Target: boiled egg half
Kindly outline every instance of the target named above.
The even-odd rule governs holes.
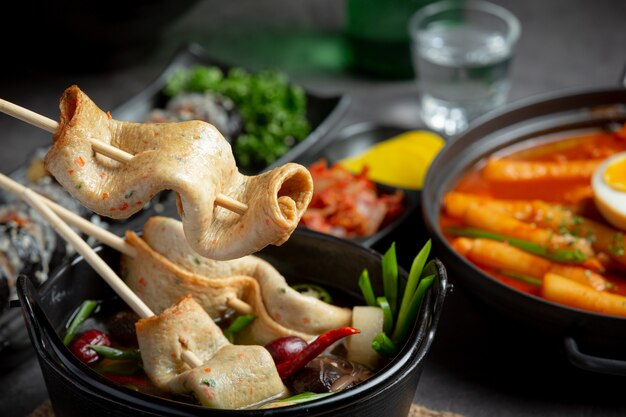
[[[626,230],[626,151],[615,155],[609,158],[602,163],[594,173],[592,180],[592,187],[595,203],[598,209],[605,219],[614,226],[622,230]]]

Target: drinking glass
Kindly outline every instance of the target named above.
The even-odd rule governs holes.
[[[467,128],[469,122],[481,115],[505,103],[510,86],[509,70],[515,47],[521,31],[518,19],[503,7],[481,0],[445,0],[421,8],[412,17],[409,23],[409,31],[412,41],[412,54],[420,96],[420,111],[423,122],[429,127],[448,136],[456,135]]]

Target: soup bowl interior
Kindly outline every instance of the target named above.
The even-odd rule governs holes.
[[[438,278],[427,294],[410,336],[398,355],[370,379],[350,389],[316,401],[272,410],[215,410],[140,393],[109,381],[73,356],[61,341],[68,319],[84,299],[104,299],[114,296],[112,292],[80,256],[59,270],[42,286],[37,290],[26,277],[19,277],[18,292],[30,337],[40,364],[52,404],[59,416],[82,416],[88,409],[91,416],[173,415],[178,416],[203,415],[279,415],[283,416],[310,415],[323,415],[406,416],[413,399],[425,358],[435,334],[447,287],[446,270],[437,259],[433,265]],[[362,304],[357,281],[363,267],[369,270],[376,291],[381,291],[381,256],[376,252],[346,241],[310,231],[297,231],[288,242],[279,247],[268,247],[259,254],[275,266],[290,282],[313,281]],[[119,263],[119,254],[108,248],[100,247],[97,252],[115,269]],[[400,269],[400,281],[406,280],[407,273]]]

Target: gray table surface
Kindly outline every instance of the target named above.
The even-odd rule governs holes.
[[[213,56],[230,62],[254,67],[274,64],[288,71],[295,81],[318,93],[348,93],[353,99],[350,109],[333,131],[358,121],[372,121],[409,128],[420,127],[415,86],[411,80],[389,81],[349,74],[341,64],[341,33],[344,11],[341,1],[237,0],[226,2],[213,0],[200,2],[165,31],[157,46],[148,54],[127,64],[91,71],[81,70],[80,51],[66,46],[56,59],[77,61],[72,65],[57,65],[59,61],[40,62],[32,59],[23,64],[4,54],[3,68],[18,68],[0,79],[0,96],[54,118],[57,114],[58,95],[70,84],[77,83],[104,109],[111,109],[137,92],[157,75],[174,51],[184,41],[195,40],[205,46]],[[448,410],[471,416],[614,416],[626,414],[626,397],[623,392],[624,379],[588,374],[568,365],[557,347],[543,341],[532,331],[496,317],[457,288],[448,297],[436,339],[428,358],[414,401],[437,410]],[[523,32],[513,65],[510,101],[563,89],[617,85],[626,62],[626,2],[606,0],[495,0],[514,12],[521,20]],[[26,415],[48,396],[35,359],[31,357],[15,368],[0,375],[0,415],[7,417]],[[34,148],[48,143],[50,135],[7,117],[0,117],[3,147],[0,153],[0,170],[5,173],[17,168]],[[296,31],[304,42],[322,42],[335,60],[315,61],[312,55],[295,48],[278,51]],[[270,55],[259,53],[251,39],[261,44]],[[278,39],[282,41],[277,48],[270,47]]]

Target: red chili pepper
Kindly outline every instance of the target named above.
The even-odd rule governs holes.
[[[334,329],[320,335],[299,353],[276,366],[281,379],[285,379],[289,377],[309,363],[312,360],[321,354],[324,350],[337,341],[347,336],[360,333],[360,330],[350,327],[341,327],[343,328]]]
[[[98,330],[93,329],[91,330],[87,330],[76,337],[69,347],[70,349],[78,359],[87,364],[92,364],[100,360],[99,354],[94,350],[89,347],[89,345],[93,345],[112,346],[108,335]]]

